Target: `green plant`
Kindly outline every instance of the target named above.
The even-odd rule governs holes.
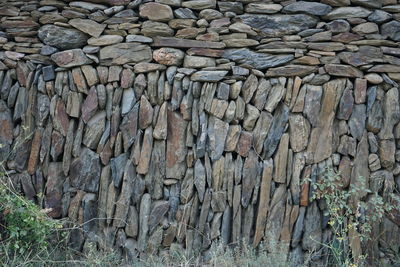
[[[60,223],[48,217],[45,210],[40,209],[36,204],[31,201],[26,199],[15,191],[7,180],[4,174],[0,180],[0,208],[1,228],[0,236],[2,244],[7,244],[7,251],[1,251],[4,253],[24,253],[28,250],[42,250],[48,246],[48,241],[56,229],[63,227]]]
[[[326,206],[323,214],[330,217],[328,223],[332,231],[333,235],[331,242],[322,244],[329,252],[331,257],[329,263],[334,266],[356,266],[361,263],[366,259],[367,255],[362,254],[361,244],[370,240],[373,225],[381,221],[386,212],[390,211],[395,208],[391,203],[387,202],[376,192],[372,192],[365,186],[365,177],[358,177],[357,187],[352,184],[348,189],[343,189],[342,179],[339,173],[336,173],[332,168],[327,168],[318,182],[312,184],[312,188],[315,193],[311,196],[311,200],[322,200]],[[363,201],[360,196],[368,196],[368,201]]]

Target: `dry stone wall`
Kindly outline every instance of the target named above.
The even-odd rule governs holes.
[[[168,250],[170,246],[177,245],[189,251],[207,251],[212,243],[219,240],[226,244],[235,244],[243,240],[257,247],[263,241],[269,250],[277,243],[282,244],[282,253],[298,264],[311,254],[315,266],[326,258],[322,243],[332,238],[323,202],[311,201],[312,184],[318,182],[326,166],[340,171],[344,188],[358,183],[357,177],[364,176],[369,189],[386,197],[400,189],[400,123],[399,89],[400,73],[400,4],[395,0],[256,1],[174,0],[91,0],[81,1],[37,0],[23,1],[3,0],[0,5],[0,158],[15,184],[28,198],[39,201],[38,195],[44,195],[43,207],[52,209],[50,215],[56,218],[67,217],[83,226],[83,230],[73,232],[71,245],[81,250],[89,243],[112,247],[129,257]],[[394,210],[378,225],[374,225],[371,242],[361,245],[372,259],[382,258],[389,262],[399,248],[400,232],[400,214]],[[362,194],[356,200],[369,202],[371,194]],[[355,252],[360,245],[354,238],[350,248]]]

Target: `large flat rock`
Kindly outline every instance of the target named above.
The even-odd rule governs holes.
[[[273,15],[247,14],[239,16],[239,17],[243,22],[251,27],[260,31],[268,37],[278,37],[289,34],[294,34],[299,32],[310,28],[314,28],[318,23],[318,19],[312,16],[304,14],[286,15]]]

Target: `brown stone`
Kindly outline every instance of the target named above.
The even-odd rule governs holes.
[[[100,24],[92,20],[88,19],[70,19],[68,23],[79,30],[92,36],[96,38],[100,37],[100,36],[106,27],[106,25],[104,24]]]
[[[153,2],[149,2],[149,3],[142,4],[139,8],[139,12],[140,16],[150,20],[156,21],[167,22],[173,19],[173,15],[172,10],[170,6],[158,3]]]
[[[289,65],[282,67],[270,68],[267,70],[266,75],[268,77],[280,77],[284,76],[285,77],[289,77],[296,76],[303,77],[316,71],[317,69],[316,67],[304,65]]]
[[[353,67],[348,65],[336,64],[328,64],[324,66],[327,73],[333,76],[351,77],[362,78],[363,76],[363,72]]]
[[[172,178],[179,179],[183,178],[186,170],[186,164],[185,160],[187,151],[187,148],[185,143],[186,139],[186,132],[187,122],[177,113],[171,110],[167,110],[167,118],[168,123],[167,130],[167,139],[166,162],[166,178]]]
[[[72,67],[79,66],[87,64],[91,64],[92,62],[83,52],[81,49],[74,49],[70,50],[67,50],[53,54],[52,53],[51,58],[58,66],[67,68]]]
[[[225,44],[220,42],[210,42],[194,40],[190,40],[171,37],[155,37],[154,39],[153,46],[158,47],[162,47],[167,46],[165,47],[186,48],[203,48],[220,49],[225,47]]]

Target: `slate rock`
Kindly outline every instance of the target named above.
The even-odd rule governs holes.
[[[71,50],[67,50],[52,54],[51,59],[60,67],[65,67],[67,68],[79,66],[92,63],[92,60],[87,57],[83,52],[81,49],[73,49]]]
[[[228,49],[224,50],[222,57],[228,59],[232,60],[238,63],[250,66],[259,70],[263,70],[267,68],[278,66],[286,63],[292,60],[295,57],[292,55],[275,55],[264,53],[258,53],[250,50],[246,48],[242,48],[240,49]]]
[[[322,16],[327,14],[332,11],[332,7],[328,5],[316,2],[311,2],[299,1],[288,5],[284,7],[283,12],[292,13],[306,13],[312,15],[318,16]]]
[[[395,41],[400,41],[400,22],[395,20],[393,20],[382,25],[380,31],[381,29],[381,35],[385,37],[389,37],[391,39]]]
[[[71,185],[86,191],[96,193],[98,190],[101,171],[101,168],[99,155],[94,152],[88,148],[83,148],[79,157],[74,160],[71,164],[70,173],[70,177]]]
[[[129,63],[150,62],[152,59],[152,53],[150,47],[146,45],[137,44],[133,43],[121,43],[113,45],[104,47],[105,48],[100,49],[99,56],[100,62],[105,65],[121,65]]]
[[[46,66],[42,68],[43,78],[45,82],[50,81],[55,79],[54,67],[50,65],[51,66]]]
[[[106,25],[104,24],[100,24],[92,20],[88,19],[82,19],[76,18],[78,19],[70,19],[68,23],[77,29],[96,38],[100,37],[100,36],[106,27]]]
[[[56,47],[61,50],[65,50],[83,47],[86,43],[89,37],[84,33],[78,30],[74,29],[66,28],[54,25],[49,24],[41,27],[38,32],[38,36],[41,41],[50,46]]]
[[[307,29],[315,27],[318,21],[315,17],[308,15],[304,14],[286,15],[265,15],[247,14],[238,16],[243,22],[251,27],[260,31],[268,37],[279,37],[285,35],[294,34]]]
[[[282,105],[279,105],[275,112],[270,129],[264,143],[264,146],[263,155],[267,158],[271,157],[274,153],[279,143],[280,139],[283,134],[286,127],[286,125],[289,119],[289,108],[284,104],[280,104]]]

